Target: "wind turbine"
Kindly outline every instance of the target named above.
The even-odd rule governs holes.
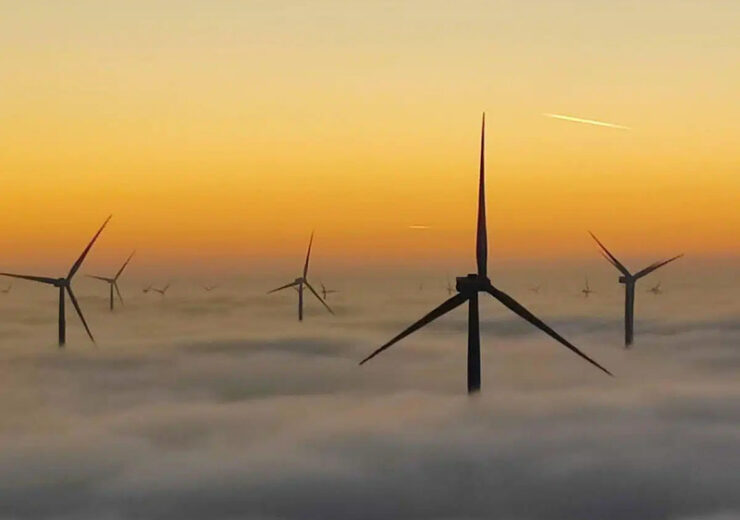
[[[337,290],[327,289],[322,282],[321,284],[320,282],[321,288],[322,296],[325,301],[327,299],[327,295],[335,293],[339,292]]]
[[[628,349],[633,342],[634,328],[634,315],[635,285],[638,280],[657,269],[683,256],[683,254],[678,255],[667,260],[656,262],[638,272],[633,274],[611,254],[593,233],[589,232],[600,247],[602,256],[623,274],[618,279],[619,283],[625,285],[625,345]]]
[[[148,289],[158,293],[162,296],[166,296],[165,295],[171,284],[167,283],[164,287],[160,289],[160,288],[151,287]]]
[[[12,288],[12,284],[9,284],[6,288],[2,289],[1,292],[6,294],[9,293]]]
[[[152,290],[152,285],[148,285],[148,286],[142,289],[142,291],[145,295],[146,294]]]
[[[299,321],[303,321],[303,300],[304,284],[309,290],[315,296],[330,313],[335,314],[332,310],[310,284],[307,279],[308,269],[314,233],[312,232],[309,243],[302,276],[297,278],[292,282],[267,292],[269,294],[288,288],[294,287],[298,293],[298,317]]]
[[[217,283],[216,285],[204,285],[203,288],[206,292],[210,292],[218,287]]]
[[[91,275],[86,276],[103,281],[109,284],[109,307],[112,312],[114,309],[114,289],[122,305],[124,304],[117,282],[119,278],[135,253],[135,251],[131,253],[122,266],[113,278]]]
[[[648,292],[650,292],[657,296],[657,295],[662,294],[661,286],[661,282],[658,282],[657,285],[656,285],[648,290]]]
[[[87,255],[97,239],[111,218],[110,215],[104,222],[80,256],[72,266],[66,277],[54,278],[15,274],[2,272],[0,275],[29,280],[52,285],[59,289],[58,346],[63,348],[66,338],[65,295],[66,291],[90,339],[95,343],[94,338],[87,324],[80,307],[74,294],[71,287],[71,283],[72,279],[81,266]]]
[[[478,298],[478,293],[488,293],[516,314],[541,330],[593,365],[610,375],[610,372],[578,349],[508,295],[492,285],[487,275],[487,239],[485,201],[485,164],[484,160],[485,146],[485,113],[482,120],[478,196],[478,207],[476,249],[477,272],[463,277],[457,277],[456,282],[457,293],[365,358],[359,363],[362,365],[400,340],[464,303],[468,302],[468,328],[467,383],[468,393],[479,392],[481,383],[480,376],[480,344]]]
[[[586,277],[585,280],[585,286],[581,291],[586,299],[587,298],[588,298],[590,294],[594,292],[595,291],[591,290],[589,284],[588,277]]]

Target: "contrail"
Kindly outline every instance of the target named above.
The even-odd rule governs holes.
[[[585,119],[569,116],[557,114],[547,113],[542,114],[546,117],[562,120],[580,123],[590,124],[592,125],[606,127],[624,130],[631,130],[631,128],[626,126],[605,122],[595,120]]]

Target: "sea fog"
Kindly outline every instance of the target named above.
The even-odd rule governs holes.
[[[616,374],[611,379],[492,300],[481,304],[482,393],[470,398],[465,392],[466,309],[458,309],[359,368],[359,360],[448,297],[445,272],[329,273],[317,263],[313,283],[340,291],[327,298],[337,315],[331,316],[308,294],[304,323],[298,323],[294,290],[266,296],[267,290],[292,280],[299,273],[251,273],[232,278],[177,274],[166,296],[141,292],[153,279],[133,271],[120,282],[126,306],[107,311],[107,286],[80,276],[73,286],[98,344],[89,342],[71,305],[67,305],[68,343],[64,350],[56,349],[56,293],[52,288],[18,280],[0,299],[0,378],[0,518],[109,519],[148,518],[364,519],[423,518],[726,520],[740,517],[738,444],[740,440],[740,280],[735,262],[698,263],[683,259],[639,282],[636,309],[636,341],[632,351],[623,349],[623,293],[615,272],[606,262],[546,268],[490,267],[491,280]],[[586,275],[595,293],[585,299],[580,292]],[[664,293],[656,296],[646,291],[660,280]],[[204,283],[219,283],[211,293],[201,289]]]

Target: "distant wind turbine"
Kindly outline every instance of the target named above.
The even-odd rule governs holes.
[[[73,292],[71,286],[72,279],[81,266],[87,255],[97,239],[111,218],[110,215],[101,226],[75,263],[72,266],[66,277],[55,278],[16,274],[2,272],[0,275],[29,280],[52,285],[59,289],[58,341],[59,347],[63,347],[66,340],[65,294],[66,291],[90,339],[95,343],[93,336],[82,313],[81,309]]]
[[[328,290],[322,282],[321,284],[320,282],[322,295],[324,300],[326,300],[328,294],[333,294],[338,292],[337,290],[329,289]]]
[[[588,278],[587,276],[585,279],[585,287],[580,291],[583,293],[584,297],[588,298],[592,292],[595,292],[590,288]]]
[[[638,280],[657,269],[683,256],[683,254],[678,255],[667,260],[656,262],[638,272],[633,274],[611,254],[593,233],[589,232],[601,249],[602,256],[618,270],[622,273],[618,280],[620,284],[625,284],[625,345],[628,349],[633,342],[634,326],[634,315],[635,285]]]
[[[448,276],[447,280],[446,289],[446,290],[449,296],[450,295],[454,292],[454,289]]]
[[[145,294],[151,291],[152,289],[152,285],[149,285],[141,290]]]
[[[2,289],[1,292],[6,294],[9,293],[12,288],[12,284],[9,284],[6,288]]]
[[[298,293],[298,317],[299,321],[303,321],[303,300],[304,284],[309,290],[315,296],[330,313],[334,315],[333,311],[310,284],[307,278],[310,257],[314,233],[312,232],[309,243],[302,276],[297,278],[292,282],[267,292],[269,294],[288,288],[295,287]]]
[[[657,285],[656,285],[648,290],[648,292],[650,292],[656,295],[662,294],[661,286],[661,282],[658,282]]]
[[[86,276],[97,279],[108,283],[109,287],[109,307],[112,312],[114,309],[114,289],[121,304],[124,304],[117,282],[123,272],[136,252],[134,251],[129,256],[113,278],[91,275]]]
[[[165,296],[165,295],[171,284],[167,283],[163,288],[150,287],[149,290],[159,293],[161,296]]]
[[[210,292],[218,287],[217,283],[216,285],[204,285],[203,288],[206,292]]]
[[[487,239],[485,201],[485,165],[484,161],[485,129],[485,113],[482,121],[478,197],[478,208],[476,250],[477,272],[456,279],[456,288],[458,293],[450,298],[362,360],[359,364],[363,364],[382,352],[400,340],[466,302],[468,302],[468,354],[467,383],[468,393],[478,392],[480,388],[480,345],[478,299],[478,292],[488,293],[512,311],[553,338],[584,359],[610,375],[609,371],[582,352],[508,295],[492,285],[487,275]]]

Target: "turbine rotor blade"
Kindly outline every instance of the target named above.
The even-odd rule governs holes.
[[[87,277],[92,278],[99,280],[104,281],[108,283],[113,283],[114,281],[114,279],[106,277],[99,276],[93,275],[86,275]]]
[[[478,274],[484,277],[487,276],[487,238],[486,215],[485,184],[485,112],[482,118],[480,153],[479,186],[476,246],[476,257]]]
[[[444,302],[382,346],[373,352],[359,363],[361,365],[368,361],[400,340],[457,307],[467,301],[469,297],[463,293],[459,293]]]
[[[82,313],[81,309],[74,294],[71,289],[72,288],[67,284],[66,289],[76,311],[81,320],[86,331],[92,342],[95,343],[95,340]]]
[[[113,217],[110,215],[104,222],[80,256],[71,268],[67,277],[68,279],[72,278],[82,264],[85,258],[94,244],[98,237],[101,233],[109,221]]]
[[[329,307],[329,306],[319,295],[310,284],[308,281],[305,281],[305,284],[313,294],[323,305],[333,316],[334,314],[333,310]]]
[[[627,268],[618,261],[599,240],[593,233],[589,231],[589,233],[601,248],[603,250],[603,254],[608,255],[608,260],[621,272],[626,276],[631,276],[631,275]]]
[[[0,275],[16,278],[29,280],[54,285],[58,281],[55,278],[43,277],[28,275],[24,275],[8,273],[3,273],[0,273]]]
[[[604,258],[612,265],[619,270],[619,268],[615,262],[608,256],[603,252],[604,251],[599,250],[599,254]]]
[[[269,294],[298,285],[301,282],[295,282],[295,281],[288,284],[284,285],[272,290],[268,291],[267,294]]]
[[[659,262],[655,262],[646,268],[636,273],[633,278],[637,279],[643,277],[655,270],[671,262],[684,256],[685,255],[681,254],[667,260]]]
[[[117,280],[120,276],[131,260],[135,253],[135,251],[133,251],[129,256],[125,262],[116,274],[113,280]]]
[[[114,281],[113,284],[113,286],[121,304],[124,305],[124,302],[118,286],[117,284],[118,283]]]
[[[509,309],[556,340],[576,354],[609,375],[614,375],[605,368],[577,348],[547,325],[507,294],[490,285],[487,287],[487,292]]]
[[[310,255],[311,251],[313,238],[314,236],[314,232],[312,231],[307,252],[306,258],[303,271],[303,278],[305,279],[307,275],[309,266]]]

